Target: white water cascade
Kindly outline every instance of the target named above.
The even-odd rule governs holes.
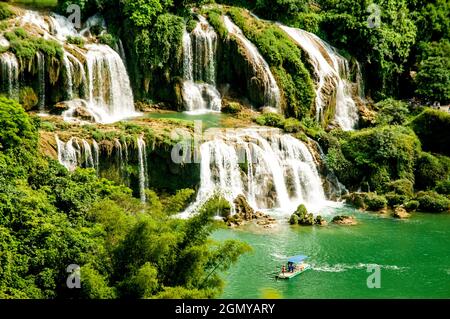
[[[139,173],[139,184],[140,198],[142,202],[146,202],[146,198],[145,189],[148,188],[148,182],[147,161],[146,144],[142,136],[140,136],[137,140],[138,155]]]
[[[221,96],[215,85],[217,76],[216,67],[217,34],[204,17],[199,15],[199,21],[196,27],[190,34],[185,30],[183,37],[183,74],[184,80],[182,86],[182,95],[185,108],[188,112],[195,113],[202,113],[210,111],[220,111],[221,107]]]
[[[39,100],[38,105],[40,111],[43,112],[45,109],[45,91],[46,87],[45,82],[45,76],[46,72],[45,65],[45,55],[39,51],[36,53],[36,57],[38,72],[38,80],[39,84],[38,95]]]
[[[257,210],[274,209],[283,213],[292,213],[301,202],[311,209],[318,209],[325,205],[326,201],[321,179],[318,173],[313,157],[305,144],[299,140],[276,129],[260,128],[249,128],[222,132],[224,131],[210,130],[206,134],[212,138],[200,146],[201,162],[201,184],[197,196],[196,202],[185,211],[186,216],[193,213],[196,209],[216,193],[220,194],[234,207],[233,201],[239,195],[243,194],[251,206]]]
[[[58,159],[60,163],[64,166],[70,171],[74,171],[77,167],[92,168],[98,168],[99,152],[98,145],[93,139],[92,145],[84,139],[79,139],[74,137],[70,139],[66,142],[61,141],[57,135],[55,135],[55,139],[57,143],[58,153]]]
[[[349,72],[348,61],[343,57],[337,53],[335,49],[315,35],[306,31],[300,29],[288,27],[280,24],[281,28],[306,52],[314,68],[317,77],[316,88],[316,98],[315,102],[316,112],[316,121],[321,122],[323,118],[323,112],[325,108],[335,102],[335,120],[340,127],[345,130],[350,130],[354,129],[358,122],[359,117],[358,113],[358,109],[352,96],[352,84],[349,80]]]
[[[70,108],[62,114],[66,121],[75,121],[78,114],[82,113],[84,118],[90,118],[100,123],[112,123],[120,120],[138,115],[135,110],[132,90],[126,68],[121,57],[124,53],[123,46],[120,40],[117,48],[121,55],[112,48],[106,45],[92,43],[92,38],[84,37],[85,34],[89,36],[89,28],[95,25],[99,25],[105,29],[106,25],[103,18],[97,14],[86,21],[84,30],[80,32],[76,30],[71,22],[65,17],[57,14],[45,15],[35,11],[25,10],[24,14],[17,18],[19,24],[42,34],[44,38],[60,42],[63,46],[64,50],[63,67],[68,101],[63,101]],[[46,75],[45,56],[39,52],[36,58],[39,86],[38,91],[40,112],[45,109],[45,79]],[[86,43],[82,48],[66,42],[69,36],[76,37],[82,37]],[[73,99],[78,101],[70,103]]]
[[[281,102],[280,90],[272,73],[269,66],[265,60],[259,52],[256,46],[246,38],[241,29],[233,23],[231,19],[227,16],[224,16],[224,23],[230,35],[234,35],[239,40],[249,53],[253,67],[255,68],[255,72],[262,78],[264,85],[265,106],[272,107],[280,111],[280,100]]]
[[[0,55],[0,64],[1,62],[0,71],[0,77],[2,80],[2,88],[4,92],[7,92],[9,98],[15,99],[19,99],[19,64],[17,59],[15,55],[8,52],[6,52]]]

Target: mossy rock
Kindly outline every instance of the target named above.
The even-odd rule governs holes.
[[[355,225],[357,224],[356,220],[353,216],[339,215],[337,216],[336,216],[332,219],[332,223],[340,225]]]
[[[241,104],[237,102],[226,102],[222,107],[221,111],[224,113],[230,114],[234,114],[239,113],[242,109],[243,108]]]
[[[25,87],[20,90],[19,95],[19,100],[25,110],[28,111],[32,110],[38,103],[39,100],[38,97],[34,91],[33,88],[29,87]]]

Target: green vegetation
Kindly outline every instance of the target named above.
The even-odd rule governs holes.
[[[308,71],[304,65],[301,58],[302,54],[300,50],[278,26],[267,24],[259,20],[254,19],[246,12],[237,8],[232,8],[229,12],[234,21],[243,31],[247,38],[253,42],[258,48],[271,67],[284,96],[284,115],[297,118],[301,118],[309,115],[315,94],[313,84]]]
[[[80,47],[84,47],[85,41],[82,37],[76,36],[68,36],[67,39],[67,43],[76,45]]]
[[[424,150],[439,153],[450,157],[450,150],[448,146],[450,142],[448,132],[450,128],[450,114],[432,109],[427,109],[412,121],[411,126],[421,141]]]
[[[14,30],[5,33],[5,38],[10,41],[11,50],[15,54],[19,61],[22,69],[29,66],[30,61],[34,59],[37,52],[40,52],[46,55],[48,59],[55,59],[60,62],[63,58],[63,50],[61,44],[54,40],[48,40],[41,37],[35,37],[30,35],[22,28],[15,28]]]
[[[78,169],[71,174],[57,162],[44,158],[37,153],[37,131],[39,120],[28,116],[17,102],[0,97],[0,204],[0,266],[0,298],[177,298],[189,296],[208,298],[218,296],[223,286],[220,273],[228,269],[242,253],[249,251],[248,245],[232,240],[217,242],[211,241],[208,236],[214,228],[213,218],[216,212],[215,198],[208,202],[199,210],[196,216],[188,220],[179,220],[171,216],[184,208],[193,194],[193,190],[181,190],[176,194],[160,200],[153,191],[147,190],[148,203],[144,204],[131,196],[131,190],[107,180],[98,178],[92,169]],[[71,263],[81,266],[81,290],[76,292],[66,287],[67,274],[66,269]]]
[[[13,13],[10,8],[9,5],[3,2],[1,2],[0,5],[0,20],[3,20],[8,19],[13,16]]]

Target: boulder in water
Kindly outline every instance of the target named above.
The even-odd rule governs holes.
[[[253,208],[249,205],[244,195],[238,195],[234,201],[236,212],[236,214],[240,215],[244,218],[243,219],[247,221],[252,220],[253,216],[254,216],[254,212]]]
[[[314,225],[314,217],[312,213],[308,213],[307,209],[306,209],[305,205],[301,204],[302,205],[299,205],[297,209],[291,216],[290,220],[290,224],[294,224],[298,223],[300,225],[304,225],[309,226]]]
[[[332,219],[332,223],[340,225],[357,225],[357,221],[356,220],[353,216],[339,215],[337,216],[336,216]]]
[[[411,215],[407,212],[405,208],[401,206],[399,206],[395,208],[393,213],[393,217],[396,218],[402,219],[409,218]]]
[[[318,215],[314,220],[314,224],[316,225],[325,226],[327,225],[327,222],[322,216]]]

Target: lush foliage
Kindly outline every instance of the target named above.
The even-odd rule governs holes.
[[[0,97],[0,270],[0,298],[111,298],[120,297],[147,298],[195,296],[205,298],[217,296],[223,285],[219,274],[230,267],[241,254],[249,250],[248,246],[236,241],[214,242],[208,238],[214,227],[213,217],[216,212],[215,198],[201,208],[196,216],[188,220],[175,219],[172,215],[184,208],[192,196],[193,190],[181,190],[176,194],[165,198],[161,201],[153,191],[147,190],[148,203],[144,204],[131,196],[131,190],[107,180],[98,178],[93,170],[79,169],[71,173],[55,161],[42,158],[37,152],[37,128],[39,122],[30,118],[16,102]],[[66,285],[67,267],[73,264],[80,265],[81,289],[69,289]]]
[[[259,20],[254,19],[245,11],[234,8],[229,13],[234,21],[243,31],[247,38],[253,42],[270,65],[280,86],[284,96],[284,111],[285,115],[299,118],[309,116],[315,93],[314,94],[313,84],[308,71],[304,65],[301,58],[302,54],[300,50],[277,25],[269,25]]]
[[[440,111],[429,109],[427,109],[412,121],[411,125],[417,135],[420,139],[424,150],[439,153],[450,157],[450,150],[448,146],[450,142],[448,133],[450,128],[450,114]]]
[[[412,130],[399,126],[390,126],[367,129],[352,133],[335,136],[328,136],[322,141],[328,149],[328,153],[326,159],[327,164],[337,175],[341,181],[352,188],[357,189],[361,187],[366,190],[375,190],[379,192],[386,191],[391,180],[404,179],[414,182],[414,167],[416,159],[420,151],[420,142]]]

